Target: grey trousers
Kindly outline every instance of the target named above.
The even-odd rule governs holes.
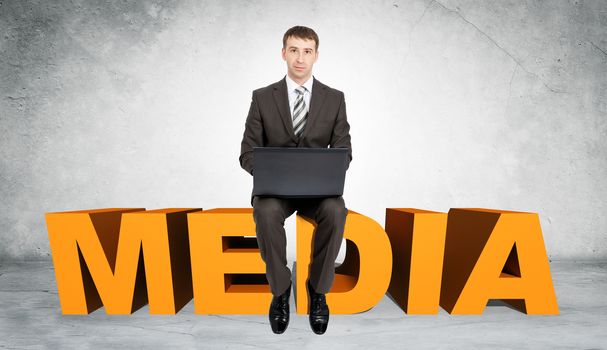
[[[343,198],[339,197],[304,199],[290,199],[255,196],[252,201],[254,219],[256,226],[256,235],[262,258],[266,265],[266,275],[273,295],[277,296],[283,294],[291,284],[291,270],[287,267],[286,250],[286,236],[284,228],[284,221],[296,211],[301,215],[315,221],[316,227],[312,249],[312,259],[309,280],[312,287],[317,293],[328,293],[333,283],[335,274],[335,262],[342,241],[347,212]]]

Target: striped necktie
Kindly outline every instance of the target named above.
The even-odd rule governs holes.
[[[293,129],[296,136],[300,137],[303,130],[305,126],[308,112],[307,107],[304,100],[304,93],[306,90],[306,88],[302,86],[299,87],[294,90],[298,93],[294,106],[293,111]]]

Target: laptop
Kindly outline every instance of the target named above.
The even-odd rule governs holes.
[[[254,179],[253,195],[289,198],[310,198],[339,196],[343,195],[345,176],[348,163],[348,148],[293,148],[253,147]]]

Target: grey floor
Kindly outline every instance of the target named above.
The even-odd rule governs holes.
[[[149,315],[146,306],[129,316],[108,316],[102,308],[87,316],[61,316],[52,262],[0,263],[0,348],[32,349],[41,348],[59,349],[72,348],[234,348],[238,349],[257,348],[281,349],[302,348],[338,348],[459,349],[483,348],[496,349],[607,349],[607,304],[604,299],[607,289],[607,262],[588,262],[560,261],[550,263],[561,314],[557,316],[528,316],[501,305],[489,305],[482,316],[451,316],[442,310],[437,316],[406,316],[388,296],[368,312],[352,315],[332,315],[328,332],[322,336],[314,335],[309,328],[306,317],[293,314],[289,328],[283,335],[272,335],[266,316],[201,316],[193,313],[193,301],[185,306],[176,316]]]

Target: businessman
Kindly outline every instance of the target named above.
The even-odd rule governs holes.
[[[287,65],[287,75],[281,80],[266,87],[253,91],[250,109],[246,120],[239,161],[242,167],[253,176],[255,169],[253,158],[253,147],[349,148],[349,163],[352,158],[349,125],[347,121],[344,94],[323,84],[312,76],[312,68],[318,57],[319,38],[311,28],[296,26],[287,30],[283,37],[282,57]],[[308,199],[290,199],[253,196],[251,201],[256,229],[256,235],[262,258],[266,265],[266,274],[273,296],[269,311],[269,319],[273,333],[282,334],[289,324],[289,300],[291,288],[291,272],[287,266],[284,221],[296,211],[300,214],[315,221],[317,225],[314,235],[312,263],[307,288],[310,302],[309,317],[310,325],[315,334],[325,334],[329,319],[329,308],[324,297],[333,284],[335,270],[334,265],[342,240],[347,211],[342,196]]]

